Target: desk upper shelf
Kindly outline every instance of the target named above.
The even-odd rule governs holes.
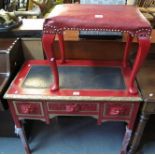
[[[94,30],[105,31],[114,31],[127,32],[129,33],[133,36],[150,36],[151,32],[152,29],[150,24],[141,13],[135,6],[129,6],[119,5],[115,6],[111,5],[90,5],[70,4],[65,4],[61,5],[57,5],[53,10],[51,13],[49,18],[45,20],[44,24],[43,33],[46,34],[52,34],[61,33],[66,30],[85,30],[90,31]]]

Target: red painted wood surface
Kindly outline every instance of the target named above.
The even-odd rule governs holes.
[[[122,17],[120,21],[112,15],[119,15],[114,13],[115,7],[111,6],[102,6],[106,8],[110,8],[110,11],[102,9],[102,7],[98,6],[101,11],[106,11],[108,18],[97,21],[97,25],[94,25],[96,18],[92,20],[89,17],[89,24],[84,21],[82,23],[83,16],[75,16],[73,20],[68,9],[65,18],[61,16],[55,17],[54,19],[60,18],[61,20],[46,19],[44,26],[42,41],[43,47],[47,60],[38,60],[26,62],[6,93],[6,98],[10,100],[9,103],[10,108],[14,121],[18,128],[22,128],[20,120],[23,119],[36,119],[44,121],[49,124],[51,118],[58,116],[91,116],[97,119],[97,124],[100,124],[105,121],[122,121],[127,122],[127,126],[121,150],[121,153],[127,153],[127,148],[130,141],[136,117],[140,103],[140,98],[138,94],[138,90],[135,83],[135,77],[146,57],[150,47],[150,40],[151,28],[149,23],[143,19],[139,12],[133,7],[125,7],[119,6],[133,21],[128,18],[124,18],[125,16],[118,16]],[[126,44],[123,60],[121,61],[113,61],[109,62],[85,60],[65,60],[65,52],[63,36],[62,32],[67,29],[68,25],[68,29],[77,28],[80,30],[87,30],[90,26],[95,30],[102,28],[101,30],[126,32],[129,33]],[[114,89],[110,90],[106,89],[84,89],[80,90],[70,89],[59,89],[59,79],[58,66],[89,66],[87,67],[102,66],[116,67],[120,68],[125,82],[126,89],[120,90]],[[22,84],[32,65],[37,66],[50,66],[53,77],[53,82],[50,88],[45,89],[29,88],[23,88]],[[139,45],[136,57],[132,68],[129,67],[128,58],[132,41],[137,36]],[[53,49],[56,34],[57,34],[61,53],[61,60],[56,61]],[[25,139],[23,143],[27,152],[29,153],[28,145]],[[93,13],[98,16],[98,9],[93,9]],[[76,5],[73,7],[80,9],[85,6]],[[105,23],[109,23],[108,29],[105,29]],[[87,6],[87,9],[92,9],[92,6]],[[88,10],[84,10],[84,15],[86,15]],[[74,10],[69,4],[69,8]],[[53,22],[55,24],[54,28]]]
[[[106,90],[102,89],[98,90],[92,89],[79,90],[69,89],[58,89],[57,91],[53,91],[49,88],[42,89],[34,88],[23,88],[22,85],[32,66],[49,66],[52,64],[47,60],[32,60],[25,63],[20,71],[10,86],[10,87],[5,95],[8,95],[7,99],[9,99],[9,106],[15,123],[17,127],[21,129],[22,125],[20,120],[27,119],[32,119],[44,121],[48,124],[50,123],[50,119],[56,116],[90,116],[96,118],[98,126],[105,121],[123,121],[127,123],[127,129],[132,132],[134,124],[140,103],[140,98],[138,94],[133,94],[129,93],[127,89],[121,90]],[[131,70],[129,66],[125,68],[122,67],[123,63],[119,61],[106,62],[85,60],[84,61],[78,60],[65,60],[65,64],[64,62],[63,65],[61,60],[56,62],[58,66],[89,66],[87,67],[102,66],[117,67],[121,68],[124,79],[126,87],[129,85],[129,75],[131,74]],[[130,140],[130,136],[126,132],[123,142],[121,152],[127,152],[127,147]],[[23,144],[27,153],[30,152],[28,144],[25,138]],[[82,97],[90,97],[86,100],[83,100]],[[105,100],[103,99],[101,100],[102,97],[109,98]],[[63,97],[68,97],[68,99],[63,99]],[[76,97],[79,97],[79,99],[75,100]],[[57,97],[59,99],[51,99]],[[22,132],[22,134],[22,139],[24,136]],[[136,90],[136,85],[134,85],[134,86]],[[112,97],[114,99],[110,101]],[[96,96],[98,100],[96,100]],[[121,99],[121,101],[118,100]]]

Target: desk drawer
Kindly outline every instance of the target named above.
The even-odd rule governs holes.
[[[48,102],[48,111],[57,111],[69,113],[80,112],[97,112],[99,108],[99,104],[95,103],[93,103],[79,102],[81,103],[77,102],[79,103],[73,102]]]
[[[131,114],[133,108],[131,107],[133,107],[133,103],[110,103],[108,102],[104,104],[104,110],[105,108],[104,113],[104,115],[112,117],[122,116],[129,117]]]
[[[17,115],[30,116],[42,116],[44,115],[43,112],[42,102],[37,102],[21,101],[15,101],[13,102],[14,104],[15,110]]]

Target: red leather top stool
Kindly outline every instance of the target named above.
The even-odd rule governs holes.
[[[150,40],[151,28],[150,24],[135,6],[125,6],[121,5],[115,6],[106,5],[108,6],[100,5],[91,5],[69,4],[64,5],[60,5],[56,6],[54,10],[51,13],[51,17],[45,20],[43,31],[43,35],[42,39],[43,43],[43,47],[47,57],[50,62],[53,69],[54,78],[54,82],[51,89],[55,90],[59,89],[59,77],[57,67],[54,56],[51,46],[53,46],[54,40],[56,34],[58,35],[61,52],[61,62],[64,63],[65,59],[64,54],[65,56],[63,37],[63,31],[68,30],[79,30],[96,31],[94,30],[101,31],[115,31],[124,32],[128,33],[128,36],[124,53],[124,57],[122,61],[122,67],[125,68],[128,66],[128,56],[130,51],[131,43],[134,37],[138,38],[139,46],[136,58],[133,66],[131,74],[129,76],[129,80],[128,84],[127,89],[129,93],[133,94],[138,93],[134,86],[135,77],[147,54],[149,50],[150,44]]]

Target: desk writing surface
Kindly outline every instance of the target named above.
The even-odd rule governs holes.
[[[10,99],[14,98],[15,99],[21,98],[24,99],[35,99],[42,100],[46,99],[51,100],[83,100],[117,101],[141,101],[141,97],[137,94],[130,94],[125,90],[128,78],[127,77],[128,73],[125,71],[120,68],[121,63],[116,62],[109,67],[108,64],[106,65],[100,61],[99,63],[92,64],[91,61],[82,61],[80,66],[78,59],[76,62],[71,60],[65,65],[61,64],[57,61],[59,67],[60,79],[60,83],[61,89],[55,92],[51,91],[50,87],[53,80],[53,75],[50,69],[48,60],[32,60],[26,62],[23,66],[23,71],[17,75],[16,79],[6,93],[5,98]],[[39,65],[39,67],[36,66]],[[103,74],[98,74],[101,73]]]
[[[125,88],[125,84],[122,73],[121,69],[118,67],[104,67],[80,66],[60,66],[58,68],[60,76],[60,88],[63,89],[83,90],[92,89],[100,90],[104,89],[113,90],[124,90]],[[53,80],[53,77],[50,68],[50,66],[46,66],[40,65],[38,66],[32,66],[23,83],[22,82],[22,87],[24,88],[28,88],[49,89]]]

